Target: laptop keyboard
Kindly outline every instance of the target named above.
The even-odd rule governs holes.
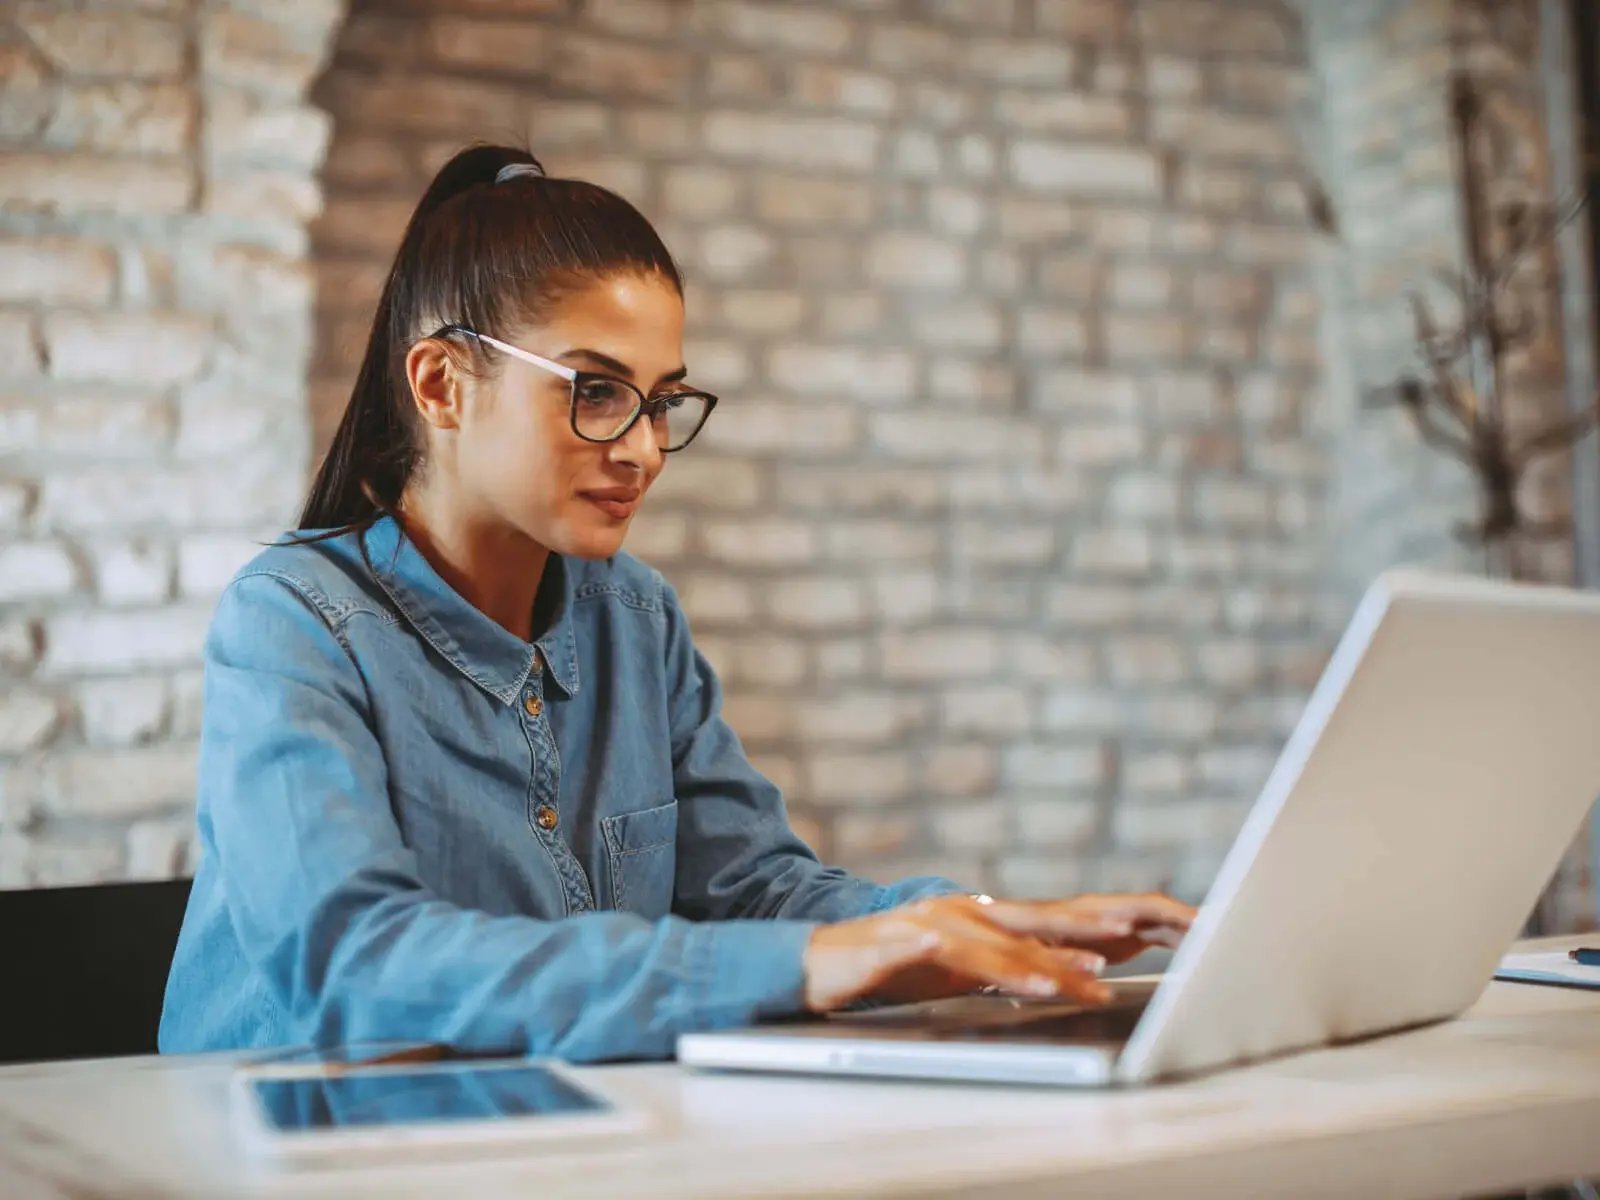
[[[1123,1042],[1131,1035],[1148,1001],[1148,996],[1098,1007],[1055,1004],[1015,1003],[998,999],[986,1005],[970,1005],[951,1011],[940,1011],[934,1006],[833,1014],[828,1024],[841,1024],[863,1031],[907,1031],[938,1040],[987,1040],[1016,1042],[1079,1043]]]
[[[1132,1033],[1145,1007],[1143,1001],[1124,1005],[1085,1009],[1063,1014],[1030,1016],[1019,1020],[1004,1021],[982,1020],[965,1022],[937,1032],[937,1037],[948,1038],[1023,1041],[1100,1043],[1125,1041]]]

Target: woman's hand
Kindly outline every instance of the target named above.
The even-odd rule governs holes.
[[[1104,1003],[1111,991],[1095,977],[1107,962],[1126,961],[1150,945],[1175,946],[1194,919],[1195,909],[1161,894],[1138,895],[1087,895],[1057,901],[1008,901],[959,895],[934,897],[872,916],[820,927],[813,934],[805,954],[806,1004],[813,1011],[828,1011],[861,999],[901,1003],[957,995],[990,985],[1018,994]]]

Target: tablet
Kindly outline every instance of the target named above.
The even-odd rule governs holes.
[[[646,1125],[643,1112],[619,1105],[555,1061],[530,1059],[427,1062],[406,1061],[350,1066],[332,1062],[310,1071],[307,1063],[251,1064],[234,1073],[232,1103],[235,1127],[246,1149],[256,1156],[326,1163],[329,1158],[384,1152],[533,1144],[548,1139],[639,1130]]]

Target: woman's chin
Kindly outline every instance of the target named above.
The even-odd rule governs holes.
[[[621,550],[628,528],[628,523],[619,523],[609,528],[584,528],[570,530],[559,551],[566,556],[583,559],[596,560],[610,558]]]

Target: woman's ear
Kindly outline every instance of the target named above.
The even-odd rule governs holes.
[[[405,367],[412,398],[423,421],[437,429],[457,429],[460,424],[463,376],[443,339],[428,338],[415,343],[406,354]]]

